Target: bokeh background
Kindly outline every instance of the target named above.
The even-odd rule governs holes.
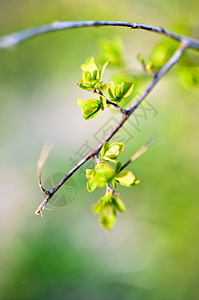
[[[63,207],[53,207],[53,211],[44,211],[44,218],[38,217],[33,213],[43,198],[37,183],[36,166],[44,142],[49,139],[54,145],[42,172],[44,180],[54,174],[67,172],[71,167],[70,157],[78,159],[76,152],[87,142],[93,147],[98,144],[95,138],[96,133],[112,115],[110,110],[99,114],[94,120],[84,121],[76,101],[79,96],[85,99],[91,96],[75,87],[81,76],[80,65],[89,57],[98,53],[98,43],[101,38],[111,38],[115,35],[121,35],[124,42],[126,56],[132,69],[141,69],[136,60],[136,55],[140,52],[147,56],[156,44],[166,39],[154,34],[141,31],[134,31],[123,28],[83,28],[47,34],[28,41],[14,48],[0,52],[0,159],[1,163],[0,174],[1,197],[0,216],[0,299],[84,299],[88,300],[115,299],[192,300],[199,299],[199,159],[198,155],[199,107],[198,96],[199,88],[181,84],[176,71],[172,70],[158,85],[148,98],[156,113],[148,110],[147,117],[140,119],[139,131],[130,123],[125,125],[126,131],[121,132],[119,139],[129,131],[132,135],[126,146],[122,159],[124,161],[144,143],[151,136],[156,136],[157,140],[150,150],[130,167],[141,181],[141,185],[134,188],[119,188],[120,196],[126,203],[127,211],[119,216],[112,232],[106,232],[99,224],[98,217],[93,215],[90,208],[105,191],[101,190],[89,194],[86,188],[86,178],[80,170],[73,177],[73,182],[78,190],[73,202]],[[199,14],[199,2],[194,0],[176,0],[168,1],[150,0],[97,1],[41,0],[0,0],[0,35],[57,20],[110,20],[133,21],[167,28],[199,38],[198,18]],[[114,118],[119,118],[118,113],[113,113]],[[137,91],[142,91],[142,87],[137,86]]]

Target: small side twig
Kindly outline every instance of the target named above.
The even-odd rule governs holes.
[[[106,99],[106,103],[113,106],[114,108],[123,114],[127,115],[128,114],[128,110],[126,110],[121,107],[116,103],[113,102],[106,98],[106,97],[100,89],[100,91],[96,91],[94,92],[105,97]]]

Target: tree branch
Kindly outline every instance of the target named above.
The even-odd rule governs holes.
[[[48,24],[31,28],[21,31],[4,36],[0,38],[0,50],[5,49],[18,44],[27,39],[50,32],[68,29],[72,28],[89,27],[113,26],[126,27],[133,29],[140,29],[149,31],[157,33],[168,37],[181,42],[185,42],[192,48],[199,49],[199,40],[195,39],[182,35],[166,30],[161,27],[156,27],[137,23],[129,22],[105,21],[89,21],[69,22],[60,21]]]
[[[180,46],[169,60],[162,68],[160,71],[153,80],[149,86],[143,93],[140,97],[132,106],[127,112],[127,114],[123,114],[122,118],[121,120],[107,137],[92,151],[86,156],[70,171],[65,176],[52,190],[48,191],[48,195],[40,205],[35,212],[38,216],[42,211],[45,207],[48,202],[56,192],[66,181],[69,178],[87,161],[91,158],[98,154],[102,147],[105,142],[110,140],[119,130],[133,113],[139,106],[142,102],[149,94],[151,91],[157,84],[162,77],[175,65],[183,54],[188,48],[189,44],[185,42],[181,42]],[[131,161],[135,159],[134,155],[125,165],[125,166],[129,164]],[[142,149],[140,153],[144,151],[147,146],[146,147]],[[46,190],[42,186],[42,190]]]

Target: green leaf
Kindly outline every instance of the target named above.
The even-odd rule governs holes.
[[[85,120],[88,120],[96,116],[98,113],[100,109],[100,105],[92,103],[93,104],[91,104],[87,107],[82,109],[83,116]]]
[[[102,160],[106,160],[115,162],[115,160],[122,152],[124,148],[124,144],[123,143],[119,143],[115,142],[111,144],[110,145],[107,141],[103,146],[101,152]]]
[[[87,71],[91,73],[92,75],[94,70],[99,70],[99,67],[97,63],[94,58],[95,57],[90,57],[92,58],[87,59],[86,63],[82,64],[81,67],[81,68],[83,72],[87,72]]]
[[[109,142],[105,142],[103,145],[102,149],[101,150],[101,156],[103,157],[108,149],[109,149]]]
[[[126,97],[130,96],[132,94],[134,86],[134,83],[130,82],[124,82],[122,83],[123,85],[123,89],[122,96],[123,98]]]
[[[115,95],[114,97],[115,93],[115,85],[113,81],[110,81],[109,83],[108,92],[111,100],[115,99]]]
[[[90,82],[92,78],[91,73],[88,71],[84,71],[86,72],[83,72],[82,76],[83,82]]]
[[[95,172],[94,169],[87,169],[86,172],[86,178],[90,178],[94,173]]]
[[[91,192],[95,190],[97,186],[97,183],[94,177],[92,178],[90,178],[87,183],[87,188],[89,192]]]
[[[122,86],[123,82],[121,85],[116,85],[115,88],[115,102],[117,100],[118,101],[122,100]]]
[[[83,100],[79,98],[78,97],[77,104],[77,105],[81,107],[85,107],[88,102],[89,104],[89,100]]]
[[[84,84],[80,82],[79,87],[80,88],[86,90],[87,90],[91,89],[90,85],[84,83]]]
[[[112,184],[115,190],[116,188],[117,190],[117,187],[115,179],[112,180]]]
[[[96,204],[92,206],[92,209],[93,213],[97,215],[98,214],[102,212],[109,201],[109,196],[108,198],[107,193],[104,197],[100,198]]]
[[[79,87],[85,90],[91,90],[95,91],[97,89],[99,90],[103,85],[103,83],[101,81],[102,76],[104,71],[108,64],[108,62],[106,62],[100,70],[99,66],[93,57],[92,57],[86,61],[86,63],[81,65],[82,73],[82,77],[80,81]]]
[[[124,170],[122,171],[115,176],[115,180],[120,183],[120,184],[128,187],[131,186],[139,184],[140,182],[131,171]]]
[[[113,227],[115,223],[116,219],[116,211],[113,206],[109,205],[103,210],[103,211],[100,218],[100,222],[103,227],[107,230],[110,231]]]
[[[124,144],[123,143],[119,143],[115,142],[116,143],[112,143],[110,146],[109,144],[109,148],[106,152],[104,156],[105,158],[109,158],[114,159],[118,157],[122,152],[124,148]]]
[[[126,82],[122,82],[121,84],[115,85],[113,81],[110,81],[109,83],[108,90],[109,96],[111,101],[118,102],[119,102],[124,98],[130,96],[133,91],[134,84],[133,83],[128,81]]]
[[[93,73],[92,77],[94,81],[95,79],[97,82],[99,78],[100,80],[99,75],[99,70],[94,70]]]
[[[124,212],[126,209],[124,202],[117,196],[114,196],[113,194],[112,199],[112,203],[116,210],[118,210],[120,212]]]
[[[95,178],[98,186],[100,187],[104,187],[106,184],[108,182],[112,180],[114,176],[114,171],[112,167],[108,164],[103,162],[98,164],[95,167]]]
[[[103,162],[97,164],[94,169],[90,169],[86,170],[86,177],[88,178],[87,187],[89,191],[93,191],[97,186],[99,187],[103,187],[107,184],[105,183],[112,181],[113,178],[115,174],[114,169],[108,164]]]
[[[102,100],[92,99],[84,100],[78,99],[77,102],[78,106],[82,107],[82,113],[85,120],[91,119],[91,118],[95,117],[98,113],[102,105]]]
[[[101,101],[96,99],[91,99],[83,100],[79,98],[78,98],[77,102],[78,106],[83,107],[81,108],[86,108],[90,106],[92,104],[100,105],[101,103]]]
[[[118,161],[116,164],[114,169],[115,173],[115,174],[119,173],[120,170],[122,166],[122,163]]]
[[[105,195],[104,197],[100,198],[96,204],[92,206],[92,210],[94,214],[98,214],[101,213],[100,221],[102,225],[105,229],[110,230],[113,228],[116,218],[116,210],[118,210],[120,212],[124,212],[126,208],[125,205],[121,199],[116,195],[114,191],[110,190],[108,190]]]

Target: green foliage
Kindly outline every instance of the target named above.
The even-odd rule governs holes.
[[[91,192],[98,186],[99,187],[104,187],[108,181],[109,183],[113,178],[115,174],[114,170],[108,163],[102,162],[96,165],[94,169],[90,169],[86,170],[86,177],[88,178],[87,187],[88,191]]]
[[[122,66],[124,65],[123,52],[123,44],[121,39],[119,36],[115,36],[110,40],[106,39],[102,39],[99,44],[100,48],[100,59],[103,63],[110,60],[111,66]]]
[[[114,178],[116,182],[120,183],[121,185],[129,187],[134,185],[138,185],[140,182],[131,171],[124,170],[120,172],[114,177],[116,178]]]
[[[101,69],[100,69],[98,64],[93,57],[89,58],[84,65],[83,63],[81,67],[82,71],[82,77],[78,86],[85,90],[91,91],[99,95],[99,99],[91,99],[85,100],[77,99],[77,103],[82,109],[82,113],[85,120],[88,120],[94,117],[99,113],[100,109],[104,110],[106,103],[106,99],[102,92],[107,85],[102,81],[102,76],[108,64],[108,61],[103,65]],[[120,102],[122,99],[131,95],[133,91],[134,84],[129,81],[123,82],[117,86],[111,81],[108,88],[108,93],[110,97],[110,101],[116,102]]]
[[[107,230],[111,230],[113,227],[115,223],[116,219],[116,210],[118,210],[120,212],[124,212],[126,208],[125,205],[122,200],[118,197],[116,193],[111,190],[108,190],[105,195],[104,197],[100,198],[98,202],[94,205],[93,205],[92,209],[94,214],[100,214],[101,212],[100,222],[103,227]]]
[[[115,223],[116,219],[116,212],[115,208],[111,205],[107,205],[109,206],[106,206],[101,215],[100,220],[101,225],[107,230],[110,231],[113,227]]]
[[[113,161],[113,163],[122,152],[124,148],[124,144],[122,143],[114,143],[110,144],[107,142],[105,142],[101,150],[101,160],[109,161]]]
[[[109,83],[108,91],[110,99],[110,100],[115,102],[119,102],[124,99],[123,98],[127,97],[131,95],[133,91],[133,86],[135,85],[131,82],[123,82],[120,84],[114,85],[116,84],[112,81],[110,82]]]
[[[96,187],[106,187],[106,192],[105,196],[99,199],[99,200],[92,208],[94,214],[98,214],[101,213],[100,221],[103,227],[108,230],[112,229],[116,220],[116,209],[120,212],[124,212],[126,208],[122,200],[119,198],[117,193],[110,187],[111,183],[115,189],[116,187],[116,182],[124,186],[129,187],[139,184],[140,182],[132,172],[126,170],[122,170],[122,163],[117,160],[119,155],[121,154],[124,148],[124,144],[116,142],[110,144],[109,142],[105,142],[101,150],[101,157],[99,157],[99,161],[96,165],[94,169],[86,169],[86,177],[88,178],[87,187],[89,192],[95,191]],[[109,164],[111,162],[115,163],[114,168]]]
[[[105,207],[109,202],[109,199],[107,193],[106,193],[104,197],[100,198],[96,204],[92,206],[92,209],[93,213],[97,215],[103,211]]]
[[[126,209],[125,205],[121,199],[120,199],[115,191],[110,188],[110,184],[111,182],[116,189],[115,181],[122,185],[128,187],[136,185],[140,183],[140,182],[131,171],[124,170],[120,171],[122,165],[119,161],[113,170],[107,163],[100,163],[95,166],[95,169],[90,170],[90,169],[86,171],[86,176],[88,179],[87,185],[87,189],[91,192],[97,187],[103,187],[107,184],[107,190],[105,196],[99,199],[99,200],[92,208],[94,214],[98,214],[101,213],[100,222],[103,227],[108,230],[112,229],[116,220],[116,210],[123,213]]]
[[[124,203],[118,196],[112,195],[112,203],[115,209],[122,213],[123,212],[126,210],[126,207]]]
[[[104,110],[106,104],[106,100],[105,97],[101,96],[99,96],[99,100],[95,99],[82,100],[80,99],[77,100],[77,104],[82,108],[82,113],[85,120],[88,120],[94,117],[99,113],[100,109],[103,110]]]
[[[122,163],[119,161],[117,161],[117,162],[114,169],[115,173],[115,174],[119,173],[120,170],[122,166]]]
[[[95,60],[94,57],[92,57],[86,61],[86,63],[81,65],[82,73],[82,77],[80,81],[79,87],[85,90],[94,90],[92,91],[99,90],[100,88],[102,83],[101,78],[102,80],[102,76],[108,64],[108,62],[106,62],[100,69],[98,64]]]

